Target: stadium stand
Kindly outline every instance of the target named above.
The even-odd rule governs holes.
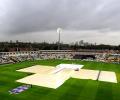
[[[111,62],[115,62],[120,63],[120,54],[108,53],[105,51],[106,52],[101,51],[103,52],[99,51],[100,52],[96,51],[97,52],[89,50],[88,52],[88,50],[82,51],[65,50],[40,50],[38,51],[27,51],[11,52],[0,52],[0,64],[10,63],[14,63],[23,61],[28,60],[33,60],[48,59],[79,59],[84,60],[91,61],[95,60],[94,61]]]

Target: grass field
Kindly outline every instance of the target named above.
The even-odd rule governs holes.
[[[96,62],[77,61],[61,60],[41,60],[39,61],[27,61],[14,64],[2,65],[0,65],[0,99],[3,100],[120,100],[120,64],[111,64]],[[117,84],[104,82],[90,80],[86,80],[74,79],[72,78],[66,81],[63,85],[56,89],[53,89],[35,86],[21,93],[16,95],[12,95],[8,93],[8,91],[19,86],[23,84],[19,83],[16,83],[15,80],[17,80],[26,76],[30,74],[31,73],[26,73],[18,72],[15,70],[39,64],[44,65],[48,65],[55,66],[61,63],[70,63],[83,64],[85,69],[102,70],[108,71],[112,71],[116,72],[118,82]]]

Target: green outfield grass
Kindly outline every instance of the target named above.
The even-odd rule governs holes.
[[[29,73],[16,72],[17,69],[19,69],[39,64],[44,65],[48,65],[55,66],[61,63],[68,63],[83,64],[85,69],[102,70],[108,71],[112,71],[116,72],[118,82],[120,82],[120,64],[112,64],[97,62],[91,62],[75,60],[74,61],[64,60],[42,60],[38,61],[27,61],[14,64],[2,65],[0,65],[0,99],[3,100],[120,100],[120,83],[116,83],[118,84],[103,82],[90,80],[86,80],[74,79],[72,78],[66,81],[63,85],[56,89],[53,89],[35,86],[21,93],[16,95],[12,95],[8,93],[8,91],[18,86],[23,85],[20,83],[16,83],[15,80],[22,78],[28,75]]]

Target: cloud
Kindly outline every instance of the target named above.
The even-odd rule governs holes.
[[[120,15],[119,11],[120,7],[120,1],[118,0],[0,0],[0,35],[1,37],[4,33],[4,36],[12,36],[20,34],[19,35],[24,36],[21,34],[25,34],[38,33],[42,36],[41,34],[43,34],[47,31],[48,35],[52,33],[49,32],[53,31],[59,27],[63,28],[64,30],[69,31],[69,34],[73,32],[76,32],[76,37],[74,41],[76,40],[78,35],[82,34],[85,38],[86,39],[88,39],[88,36],[92,35],[94,40],[96,40],[95,38],[102,34],[103,36],[104,34],[105,33],[110,34],[116,32],[116,37],[120,37],[119,33],[120,29],[120,24],[119,19],[120,21]],[[91,35],[91,31],[95,31],[97,32],[93,32]],[[79,32],[84,31],[83,33],[79,33]],[[84,33],[86,30],[86,34]],[[101,40],[100,37],[99,40]],[[73,37],[72,35],[71,38]],[[39,38],[42,39],[44,38]]]

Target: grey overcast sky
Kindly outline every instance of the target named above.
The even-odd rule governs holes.
[[[84,40],[92,43],[97,42],[98,44],[100,43],[117,45],[120,44],[120,0],[0,0],[0,41],[18,40],[23,41],[28,41],[39,42],[43,41],[52,42],[56,42],[58,38],[58,34],[56,32],[57,27],[61,27],[63,30],[61,34],[61,41],[68,43],[75,42],[75,41]]]

